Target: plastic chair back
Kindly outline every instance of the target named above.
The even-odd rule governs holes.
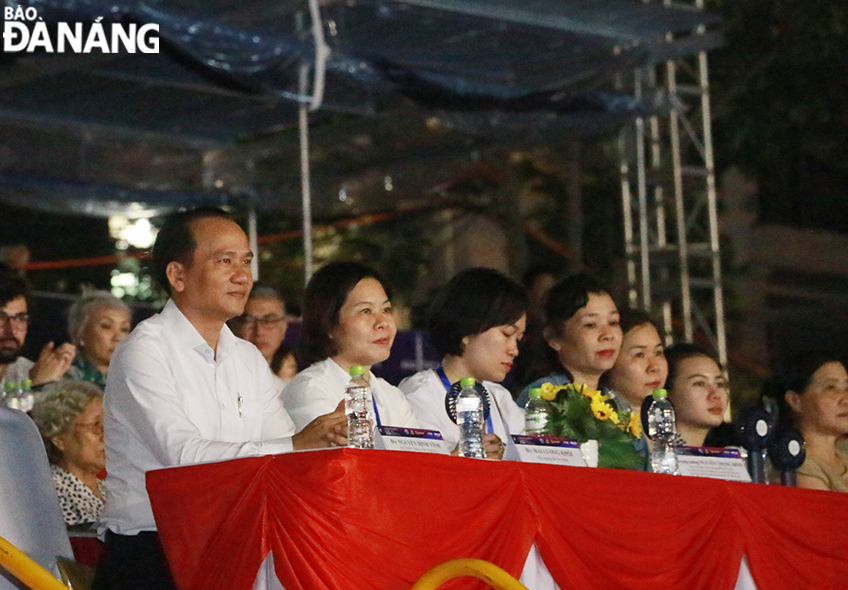
[[[0,407],[0,535],[59,579],[57,557],[74,558],[55,489],[45,449],[36,426],[28,416],[20,411]],[[0,566],[0,590],[20,588],[17,581]]]

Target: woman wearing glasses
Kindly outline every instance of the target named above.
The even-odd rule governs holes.
[[[31,415],[39,430],[44,441],[65,523],[69,526],[96,522],[103,507],[104,488],[100,476],[105,468],[105,448],[103,434],[102,392],[93,383],[71,380],[61,380],[46,386],[33,407]]]

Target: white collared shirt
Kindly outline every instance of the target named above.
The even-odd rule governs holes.
[[[298,432],[313,420],[319,416],[333,412],[344,397],[345,388],[350,380],[349,374],[332,359],[329,358],[315,363],[295,376],[284,389],[282,396],[286,407],[289,412]],[[380,425],[398,427],[419,428],[419,423],[413,411],[402,392],[384,380],[375,376],[370,371],[367,375],[379,413]]]
[[[103,403],[106,447],[106,504],[101,516],[100,533],[104,535],[107,528],[121,535],[156,530],[145,482],[145,472],[154,469],[241,457],[291,452],[294,425],[282,404],[278,386],[264,358],[255,346],[234,336],[225,324],[221,331],[216,354],[173,301],[169,300],[162,312],[140,323],[127,338],[118,345],[111,360]]]
[[[458,444],[460,435],[459,427],[453,422],[447,412],[445,405],[446,389],[435,370],[429,369],[417,373],[403,380],[399,385],[418,418],[422,428],[440,431],[449,448],[453,448]],[[493,431],[505,445],[508,441],[508,434],[522,434],[524,429],[524,412],[515,402],[507,389],[496,383],[485,381],[481,384],[490,394],[490,410]]]

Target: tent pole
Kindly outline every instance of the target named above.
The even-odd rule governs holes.
[[[307,283],[313,272],[312,214],[309,157],[309,127],[308,116],[309,104],[303,101],[299,106],[299,126],[300,150],[302,205],[304,264],[304,282]],[[300,73],[300,92],[303,97],[306,93],[308,66],[301,66]]]
[[[250,248],[254,255],[251,261],[251,269],[254,280],[259,280],[259,267],[258,262],[259,258],[257,232],[257,221],[256,206],[251,204],[248,214],[248,235]]]

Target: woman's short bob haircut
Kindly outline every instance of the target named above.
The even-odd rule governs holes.
[[[68,312],[68,333],[74,345],[79,345],[83,333],[94,311],[101,309],[116,309],[124,312],[131,317],[132,313],[130,307],[120,299],[107,291],[96,290],[85,292],[73,303]]]
[[[338,325],[340,311],[350,293],[361,280],[371,277],[381,283],[388,296],[391,296],[390,290],[377,272],[367,265],[351,261],[330,262],[319,269],[310,279],[305,289],[302,322],[302,331],[301,350],[304,362],[309,364],[331,357],[339,352],[331,337],[332,330]]]
[[[440,356],[463,356],[463,338],[482,333],[494,327],[514,324],[526,313],[528,306],[528,297],[523,286],[500,272],[489,268],[471,268],[457,274],[438,292],[430,308],[427,323],[434,347]]]
[[[96,398],[102,398],[102,390],[92,383],[76,380],[64,379],[47,384],[38,395],[31,412],[31,416],[37,427],[44,441],[50,463],[56,463],[61,460],[62,452],[53,444],[51,439],[70,428],[75,419],[83,413],[91,401]]]

